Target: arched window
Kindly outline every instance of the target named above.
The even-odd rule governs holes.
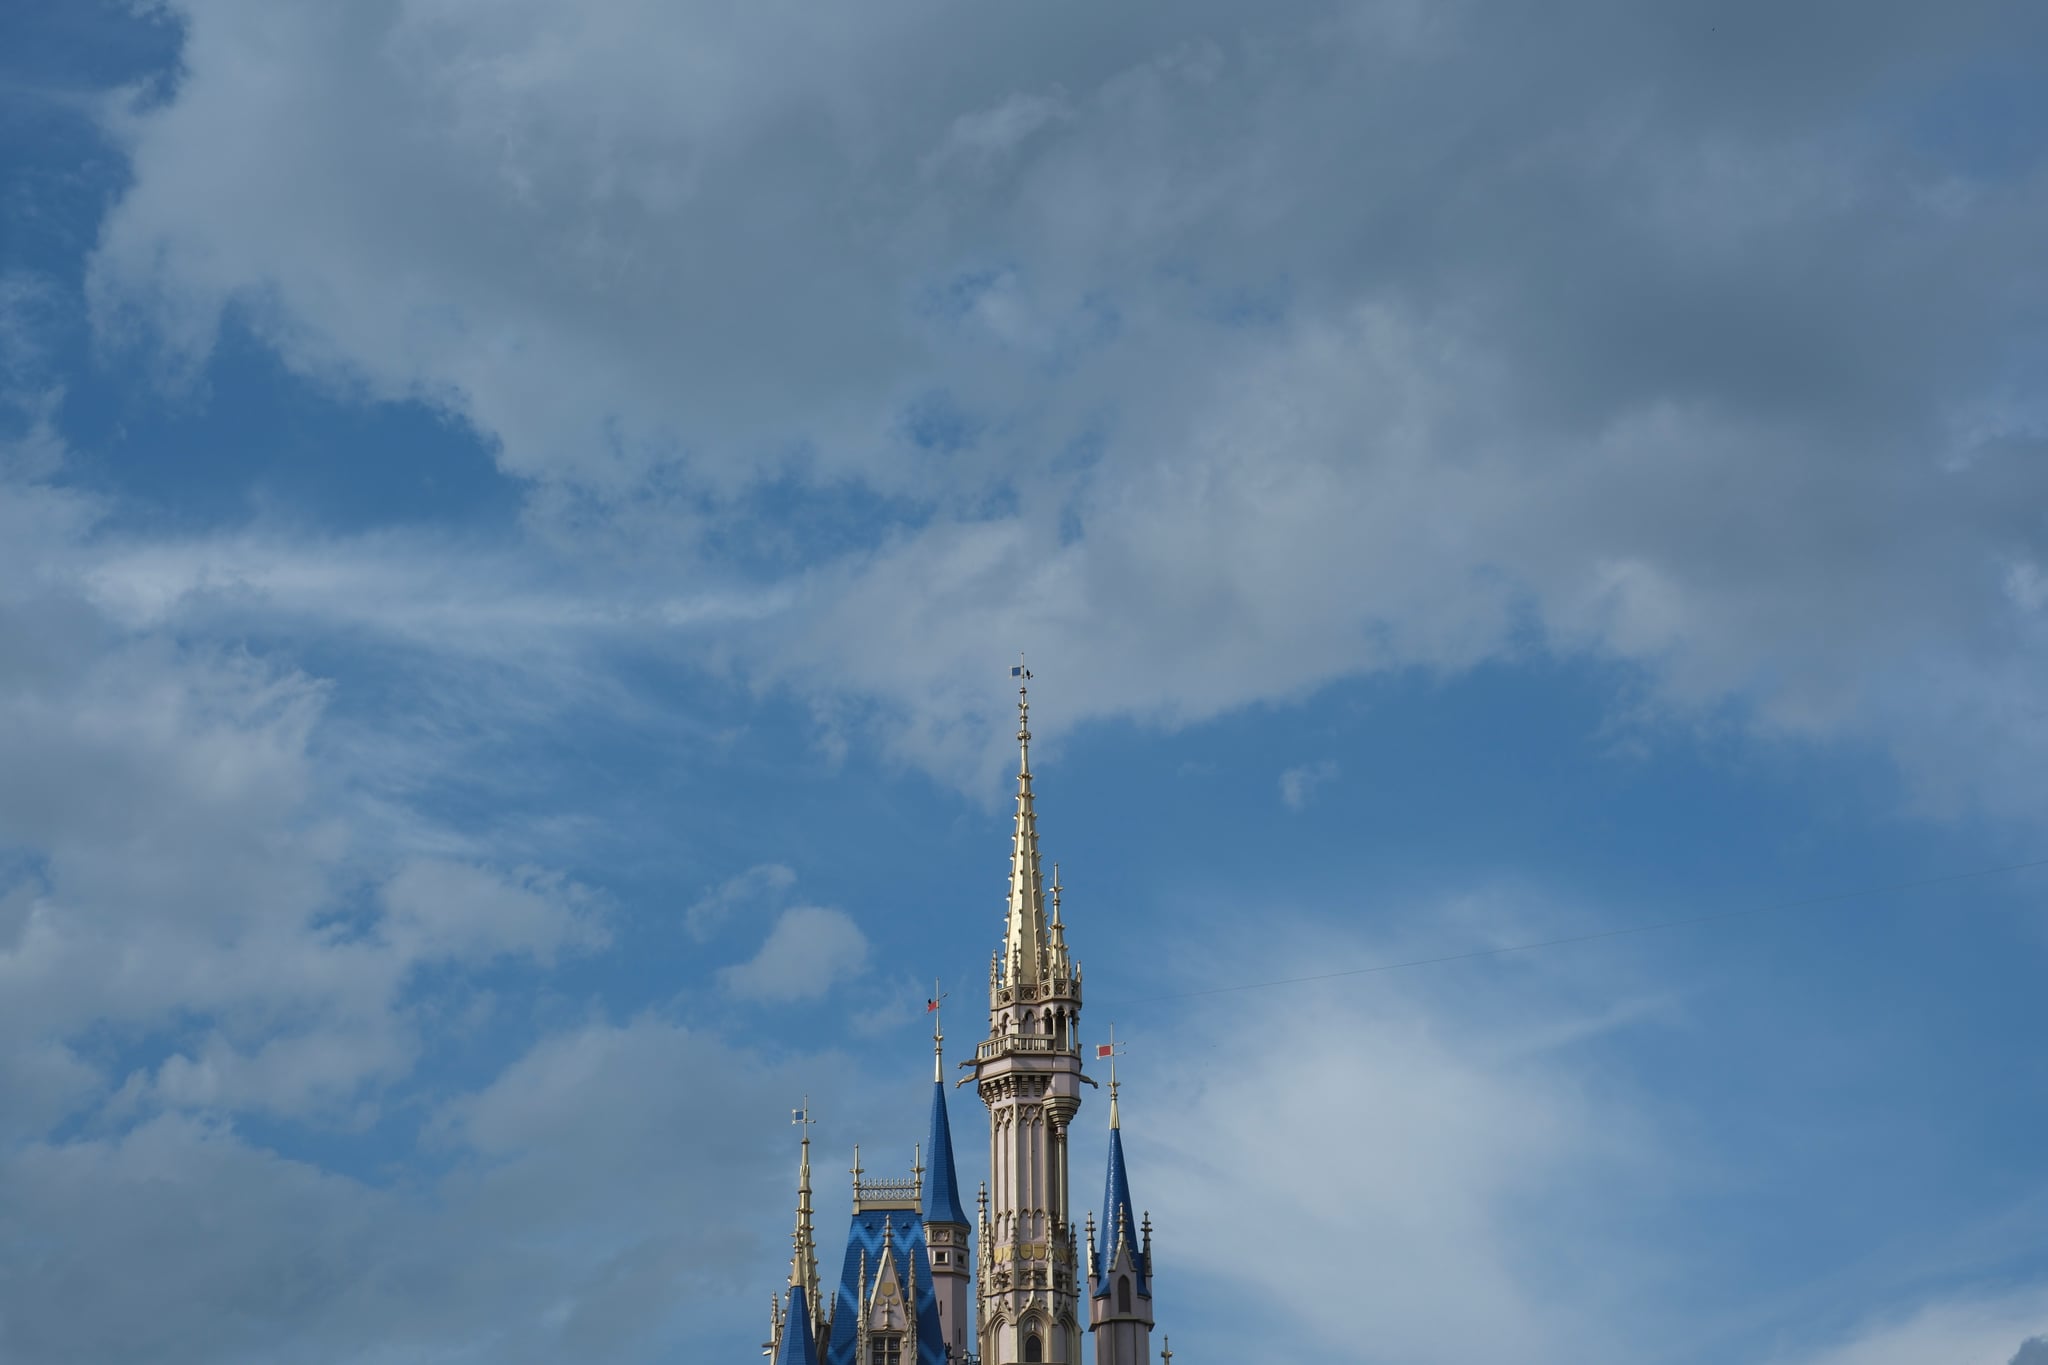
[[[1034,1331],[1025,1338],[1023,1360],[1027,1362],[1044,1362],[1042,1338]]]
[[[1117,1297],[1118,1301],[1118,1311],[1123,1314],[1128,1314],[1132,1313],[1131,1282],[1128,1276],[1119,1277]]]

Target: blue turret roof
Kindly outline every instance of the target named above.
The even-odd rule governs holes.
[[[923,1195],[922,1217],[925,1222],[967,1226],[968,1219],[960,1202],[944,1083],[935,1080],[930,1137],[930,1167]]]
[[[871,1296],[886,1253],[892,1252],[898,1288],[909,1301],[916,1316],[917,1356],[903,1365],[946,1365],[946,1352],[921,1219],[914,1207],[894,1210],[863,1209],[853,1212],[842,1272],[820,1365],[864,1365],[857,1358],[857,1323],[868,1308],[862,1291]],[[914,1297],[907,1279],[915,1277]]]
[[[1132,1207],[1120,1129],[1113,1123],[1110,1132],[1109,1160],[1104,1203],[1104,1219],[1098,1234],[1097,1274],[1093,1292],[1097,1298],[1110,1292],[1109,1272],[1120,1232],[1127,1242],[1137,1271],[1137,1292],[1149,1297],[1149,1267],[1140,1238],[1139,1219]]]
[[[789,1287],[787,1313],[774,1365],[820,1365],[813,1336],[810,1313],[804,1288],[797,1283]]]

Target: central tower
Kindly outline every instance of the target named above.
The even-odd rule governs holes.
[[[1068,1135],[1083,1085],[1078,1028],[1082,980],[1065,947],[1056,871],[1049,921],[1040,862],[1029,759],[1028,672],[1020,666],[1012,672],[1019,680],[1020,758],[1004,943],[991,961],[989,1037],[977,1047],[972,1073],[990,1120],[989,1186],[981,1202],[978,1300],[981,1365],[1080,1365],[1082,1357],[1075,1236],[1069,1217]]]

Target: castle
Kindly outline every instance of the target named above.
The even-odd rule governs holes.
[[[1019,682],[1019,768],[1004,942],[990,963],[989,1033],[965,1063],[989,1115],[989,1180],[980,1191],[973,1223],[962,1206],[953,1153],[940,1032],[934,1028],[934,1086],[928,1146],[910,1180],[864,1181],[856,1147],[852,1217],[841,1272],[829,1297],[822,1292],[812,1218],[808,1110],[796,1116],[805,1123],[789,1288],[775,1303],[766,1354],[778,1365],[1083,1365],[1083,1329],[1093,1334],[1093,1365],[1150,1365],[1153,1326],[1150,1222],[1134,1215],[1121,1137],[1113,1047],[1099,1046],[1096,1055],[1111,1058],[1108,1169],[1100,1228],[1090,1218],[1079,1239],[1070,1216],[1069,1133],[1086,1085],[1079,1028],[1083,978],[1066,945],[1057,874],[1049,890],[1042,879],[1030,770],[1028,670],[1012,669]]]

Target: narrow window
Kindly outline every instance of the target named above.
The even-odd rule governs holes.
[[[1043,1346],[1041,1338],[1034,1332],[1026,1338],[1023,1357],[1024,1361],[1034,1363],[1043,1362]]]
[[[1118,1312],[1124,1314],[1132,1313],[1131,1284],[1128,1276],[1119,1277],[1118,1288]]]

